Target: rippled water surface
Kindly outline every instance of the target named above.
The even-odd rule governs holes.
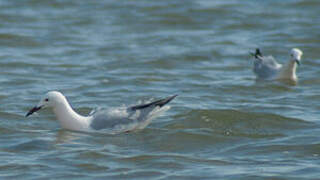
[[[163,0],[159,1],[135,0],[124,1],[112,0],[90,1],[36,0],[0,1],[0,179],[280,179],[319,179],[320,129],[319,115],[320,63],[319,54],[320,34],[320,0],[265,1],[217,0]],[[28,118],[23,117],[27,111],[39,101],[40,97],[50,90],[58,90],[64,93],[75,109],[82,114],[86,114],[96,107],[116,107],[152,98],[160,98],[179,93],[179,97],[170,103],[171,109],[156,119],[145,129],[137,132],[109,135],[101,133],[79,133],[61,129],[52,112],[46,109]],[[265,54],[272,54],[282,63],[287,62],[290,48],[297,47],[303,50],[302,64],[298,70],[299,81],[296,86],[275,82],[257,82],[251,69],[253,60],[248,54],[259,46]]]

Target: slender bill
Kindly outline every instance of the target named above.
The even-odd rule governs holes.
[[[41,106],[39,107],[36,106],[32,108],[26,115],[26,117],[27,117],[35,112],[39,111],[42,107]]]

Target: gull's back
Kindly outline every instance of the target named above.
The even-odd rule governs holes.
[[[131,119],[130,116],[133,115],[129,113],[126,108],[117,108],[119,109],[102,110],[97,112],[92,115],[92,120],[90,124],[90,127],[95,130],[106,129],[111,129],[109,130],[115,129],[118,125],[119,127],[121,126],[129,124],[134,122],[134,119]]]
[[[152,106],[153,107],[148,107],[141,109],[134,110],[131,108],[116,108],[107,110],[103,110],[92,115],[92,119],[90,125],[90,127],[94,130],[99,130],[103,129],[111,131],[114,133],[130,131],[136,129],[142,129],[150,123],[150,122],[153,118],[154,117],[150,116],[151,112],[155,110],[156,109],[163,109],[163,108]]]
[[[151,121],[155,117],[165,111],[168,110],[169,106],[163,107],[168,103],[176,97],[177,95],[166,98],[149,103],[138,105],[130,107],[115,108],[107,110],[102,110],[98,111],[90,116],[92,117],[90,127],[95,130],[105,129],[114,130],[115,132],[120,131],[127,131],[135,129],[142,129],[148,125]]]
[[[255,55],[254,53],[255,58],[254,62],[254,66],[253,70],[256,75],[258,79],[271,79],[275,77],[281,69],[282,65],[277,62],[272,56],[262,56],[262,55],[258,49],[257,50]]]

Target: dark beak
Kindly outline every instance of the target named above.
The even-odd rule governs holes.
[[[300,61],[299,60],[295,60],[295,62],[296,62],[299,67],[300,65]]]
[[[41,106],[39,107],[36,106],[32,108],[26,115],[26,117],[27,117],[35,112],[39,111],[41,108]]]

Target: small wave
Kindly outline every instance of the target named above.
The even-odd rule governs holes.
[[[194,130],[198,129],[202,132],[210,133],[218,133],[229,136],[241,136],[253,138],[264,138],[268,137],[281,136],[292,131],[308,127],[312,127],[313,123],[305,121],[298,119],[290,118],[278,115],[266,113],[246,112],[239,112],[241,111],[226,109],[228,110],[192,110],[185,114],[178,115],[174,118],[179,119],[176,123],[168,124],[167,128],[172,129],[179,129],[190,130]]]
[[[31,37],[19,35],[17,34],[8,34],[0,33],[0,46],[5,46],[20,47],[18,46],[25,47],[39,47],[42,45],[38,42],[34,41]]]
[[[16,113],[8,112],[6,112],[0,111],[0,117],[3,119],[11,119],[15,120],[16,119],[20,119],[22,116]]]
[[[49,145],[48,141],[36,139],[37,140],[30,140],[23,142],[18,143],[8,146],[10,147],[5,148],[5,150],[11,152],[32,151],[39,152],[39,150],[47,150],[51,149],[50,144]]]

